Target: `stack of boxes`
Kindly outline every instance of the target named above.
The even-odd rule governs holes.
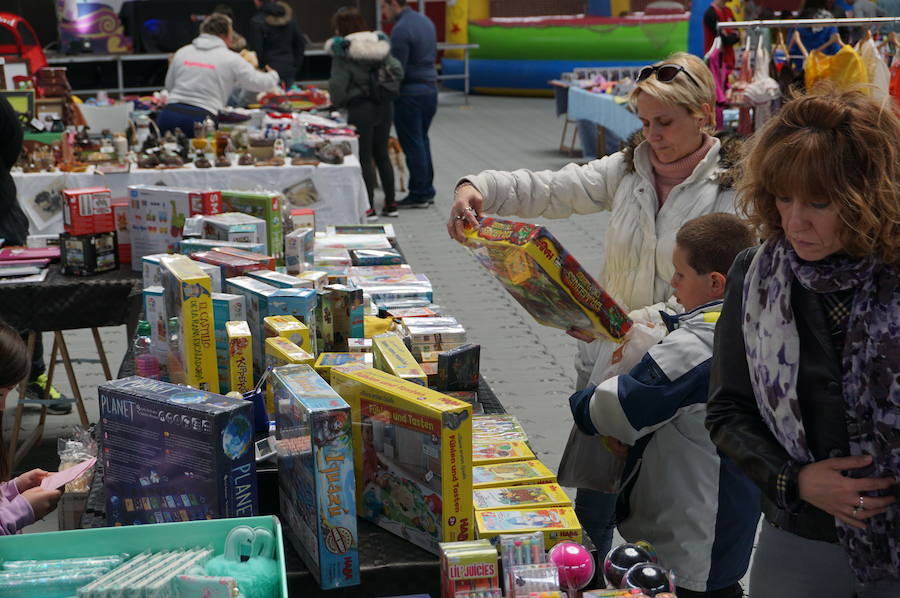
[[[64,207],[64,232],[60,236],[60,259],[63,273],[80,276],[92,275],[117,269],[119,265],[119,254],[111,194],[108,188],[102,187],[71,189],[63,191]]]

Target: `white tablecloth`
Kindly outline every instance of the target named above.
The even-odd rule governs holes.
[[[631,134],[642,127],[639,118],[627,109],[627,105],[615,102],[611,96],[603,94],[597,94],[575,87],[569,87],[568,94],[568,117],[573,120],[588,120],[604,127],[613,133],[621,139],[628,139]]]
[[[14,175],[20,203],[29,217],[31,234],[51,234],[63,231],[62,205],[59,193],[62,189],[101,186],[108,186],[114,198],[127,199],[127,186],[138,184],[163,184],[168,186],[204,189],[269,190],[283,191],[311,179],[319,199],[314,203],[294,207],[309,207],[316,211],[317,226],[323,230],[328,225],[364,223],[368,203],[367,195],[357,155],[346,156],[343,165],[264,167],[241,167],[198,169],[191,167],[169,170],[135,170],[126,174],[46,173]]]

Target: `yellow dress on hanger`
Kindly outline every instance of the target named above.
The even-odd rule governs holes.
[[[851,45],[844,45],[839,52],[831,56],[826,55],[820,51],[815,50],[810,53],[804,66],[805,72],[805,87],[810,90],[816,82],[822,80],[829,80],[835,83],[839,88],[847,88],[861,84],[865,85],[869,82],[867,69],[858,52]],[[862,91],[868,95],[871,91],[863,86]]]

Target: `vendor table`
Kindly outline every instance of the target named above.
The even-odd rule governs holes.
[[[298,185],[314,187],[318,199],[314,204],[291,206],[316,209],[317,225],[323,228],[328,225],[364,223],[368,200],[358,157],[350,155],[345,157],[343,164],[335,165],[321,163],[317,166],[292,166],[272,167],[236,166],[225,168],[197,169],[192,166],[166,170],[135,169],[128,173],[100,175],[85,173],[54,173],[14,174],[20,203],[28,216],[31,234],[49,234],[62,232],[62,205],[59,190],[102,185],[110,188],[113,198],[128,198],[128,185],[145,184],[160,184],[177,187],[248,190],[261,189],[284,191]]]
[[[29,330],[28,347],[30,355],[37,335],[43,332],[54,332],[54,341],[47,367],[48,380],[52,382],[57,350],[61,355],[80,416],[81,423],[86,429],[89,423],[70,358],[63,331],[90,328],[107,379],[112,377],[97,327],[127,325],[133,331],[140,310],[142,286],[140,274],[123,269],[90,277],[63,276],[57,263],[49,266],[47,278],[42,282],[0,284],[0,318],[18,330]],[[41,437],[45,421],[47,402],[25,400],[24,382],[20,389],[8,454],[10,469]],[[37,427],[21,447],[17,447],[24,405],[32,403],[42,406],[41,416]]]
[[[635,132],[641,128],[641,123],[637,116],[627,109],[627,105],[615,101],[614,97],[607,94],[598,94],[573,86],[568,87],[566,111],[569,119],[579,121],[588,121],[601,127],[613,135],[616,139],[605,140],[598,142],[594,151],[593,139],[584,131],[584,127],[578,127],[584,152],[586,157],[597,157],[601,149],[606,153],[617,151],[619,140],[626,140]],[[560,101],[557,97],[557,113],[560,107]]]

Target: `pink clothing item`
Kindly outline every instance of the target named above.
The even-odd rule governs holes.
[[[694,152],[677,161],[667,164],[661,163],[651,151],[650,158],[654,175],[654,184],[657,194],[659,206],[662,206],[671,190],[689,177],[697,166],[713,146],[715,142],[714,138],[704,133],[702,145]]]
[[[29,502],[19,493],[15,480],[0,483],[0,535],[9,535],[16,534],[22,528],[34,522],[34,513]]]

